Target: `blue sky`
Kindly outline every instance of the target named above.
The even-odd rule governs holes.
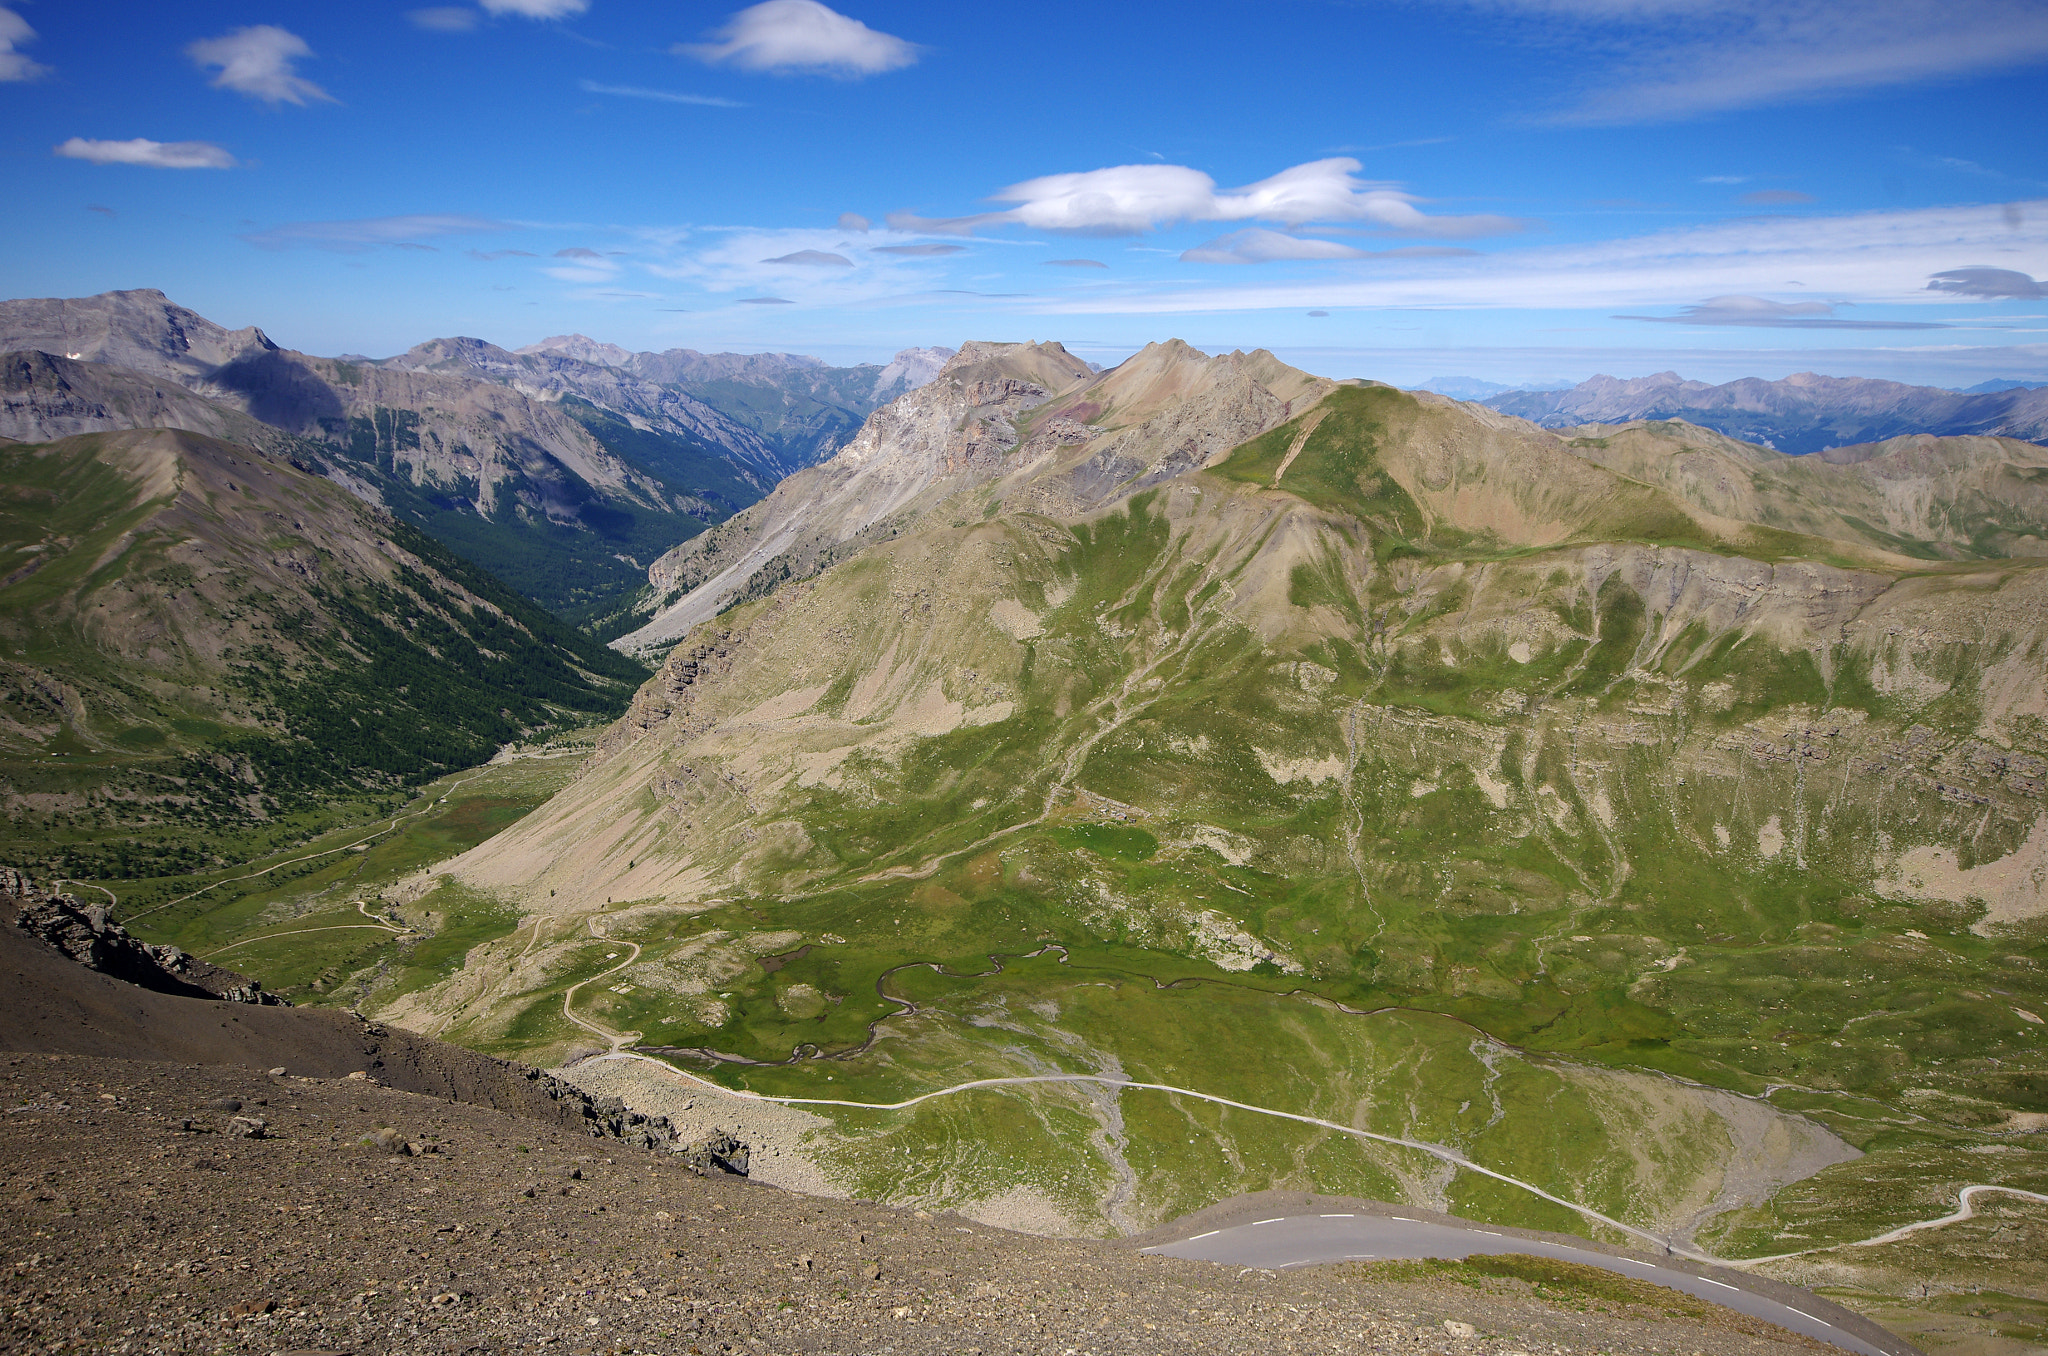
[[[1003,7],[882,2],[639,3],[634,0],[483,0],[463,5],[0,0],[1,293],[36,297],[154,286],[206,315],[311,352],[390,354],[434,335],[471,334],[510,346],[570,331],[636,348],[790,350],[848,362],[967,338],[1056,339],[1105,363],[1167,336],[1212,349],[1266,347],[1317,372],[1414,383],[1444,373],[1509,382],[1674,370],[1713,381],[1807,369],[1961,386],[1993,376],[2048,380],[2048,8],[2034,0],[1351,0]]]

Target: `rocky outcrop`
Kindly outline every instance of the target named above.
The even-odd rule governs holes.
[[[259,980],[208,963],[174,946],[147,944],[131,936],[103,903],[81,904],[74,896],[48,891],[14,868],[0,867],[0,910],[12,910],[15,926],[89,969],[160,993],[238,1003],[291,1006],[286,1000],[263,990]]]
[[[726,1132],[716,1129],[712,1135],[680,1150],[683,1164],[699,1176],[707,1177],[717,1174],[745,1177],[749,1174],[751,1147]]]

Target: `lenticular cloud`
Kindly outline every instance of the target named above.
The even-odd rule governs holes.
[[[1012,223],[1034,228],[1107,235],[1139,234],[1182,222],[1267,221],[1297,227],[1313,222],[1356,223],[1409,234],[1459,239],[1521,230],[1521,222],[1495,215],[1431,216],[1415,205],[1421,200],[1392,184],[1358,179],[1359,161],[1340,157],[1305,163],[1241,188],[1219,190],[1210,175],[1189,167],[1169,165],[1131,165],[1045,176],[1010,186],[992,195],[996,202],[1016,204],[1007,211],[933,221],[899,214],[889,219],[897,228],[965,233],[979,226]]]

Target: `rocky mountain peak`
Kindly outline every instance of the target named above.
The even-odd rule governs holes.
[[[980,382],[1011,380],[1034,384],[1049,392],[1058,392],[1092,376],[1086,364],[1069,353],[1058,341],[1026,342],[965,341],[933,378],[933,384],[945,383],[958,387]]]
[[[636,355],[619,345],[594,340],[581,334],[570,334],[550,337],[514,350],[519,355],[551,354],[609,367],[620,367],[625,365]]]
[[[930,382],[954,355],[954,350],[943,347],[924,347],[900,350],[878,375],[874,387],[874,398],[883,403]]]
[[[0,351],[35,350],[70,359],[125,367],[154,378],[183,381],[204,376],[244,356],[279,351],[279,347],[254,325],[233,331],[172,302],[158,289],[134,289],[81,298],[34,298],[0,302]]]
[[[488,371],[493,368],[517,369],[525,366],[514,353],[483,340],[463,335],[426,341],[385,362],[385,366],[402,370],[433,371],[471,369]]]

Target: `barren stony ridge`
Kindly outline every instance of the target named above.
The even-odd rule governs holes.
[[[397,1091],[367,1080],[275,1076],[237,1068],[16,1053],[0,1057],[0,1198],[7,1202],[0,1271],[7,1279],[6,1344],[15,1351],[334,1353],[488,1352],[540,1346],[570,1353],[1019,1352],[1379,1352],[1554,1356],[1582,1352],[1763,1356],[1822,1347],[1684,1296],[1623,1280],[1596,1292],[1410,1266],[1403,1272],[1331,1267],[1277,1274],[1150,1257],[1108,1243],[1040,1239],[972,1225],[955,1217],[804,1197],[730,1177],[697,1178],[673,1154],[629,1149],[481,1108]]]

